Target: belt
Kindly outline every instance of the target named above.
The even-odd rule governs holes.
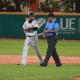
[[[46,36],[49,37],[57,37],[57,35],[48,35],[50,36]]]
[[[26,36],[29,37],[36,37],[34,36]]]

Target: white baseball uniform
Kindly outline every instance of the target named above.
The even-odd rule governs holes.
[[[22,55],[22,59],[21,64],[26,65],[27,63],[27,58],[28,50],[31,44],[32,47],[33,46],[36,51],[38,56],[41,62],[42,60],[42,58],[38,48],[38,40],[37,31],[28,32],[24,31],[24,32],[26,36],[26,38],[24,44]],[[27,22],[30,20],[28,18],[23,25],[23,29],[26,29],[32,27],[30,28],[35,27],[39,28],[38,22],[35,20],[32,21],[32,23]]]

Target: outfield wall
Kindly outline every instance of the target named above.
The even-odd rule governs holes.
[[[22,26],[25,20],[25,17],[28,15],[26,13],[20,12],[15,12],[17,13],[13,12],[6,12],[8,13],[4,12],[0,12],[0,37],[13,37],[20,38],[25,37],[25,36],[22,30]],[[56,17],[58,22],[60,23],[60,27],[59,38],[64,39],[80,39],[80,14],[79,13],[75,14],[77,13],[54,13]],[[37,20],[38,18],[42,18],[46,19],[47,17],[47,13],[35,13],[37,14],[37,18],[36,16]],[[37,32],[40,33],[43,31],[45,24],[40,28],[41,29]]]

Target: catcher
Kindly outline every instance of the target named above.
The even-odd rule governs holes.
[[[30,16],[28,18],[23,25],[23,30],[26,36],[26,40],[25,40],[22,54],[22,59],[21,64],[26,65],[27,63],[27,58],[28,50],[31,44],[32,47],[33,46],[37,53],[38,57],[41,63],[42,62],[43,62],[41,55],[38,48],[38,40],[37,31],[39,27],[38,23],[39,22],[35,20],[35,14],[32,12],[30,12],[28,16]]]

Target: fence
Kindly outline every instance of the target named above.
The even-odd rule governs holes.
[[[17,13],[13,12],[6,12],[8,13],[4,12],[0,12],[0,37],[12,37],[21,38],[25,36],[22,30],[22,26],[25,20],[25,17],[27,17],[27,14],[26,13],[22,13],[18,12]],[[59,38],[64,39],[62,38],[67,39],[80,39],[80,14],[79,13],[75,14],[77,13],[54,13],[57,19],[57,20],[60,24]],[[35,13],[37,14],[37,18],[36,16],[37,20],[38,18],[42,18],[46,19],[47,17],[47,13]],[[40,28],[41,29],[37,32],[39,33],[43,32],[43,31],[45,24]]]

